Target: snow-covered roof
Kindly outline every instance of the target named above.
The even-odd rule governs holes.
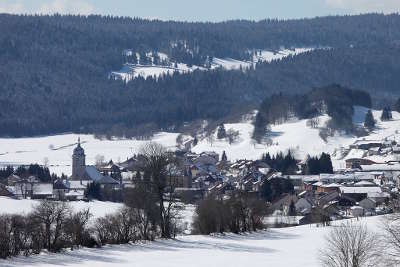
[[[34,184],[33,189],[33,195],[52,195],[53,193],[53,184],[49,183],[37,183],[39,184]]]
[[[377,193],[381,193],[382,191],[383,190],[379,187],[340,187],[340,191],[345,194],[360,194]]]
[[[87,188],[87,185],[91,182],[89,181],[84,181],[86,180],[79,181],[71,180],[67,180],[66,183],[70,190],[78,189],[79,190],[83,190]]]
[[[369,192],[368,194],[368,198],[389,198],[390,196],[390,194],[386,192]]]
[[[338,188],[342,186],[342,185],[335,183],[330,183],[332,184],[327,184],[322,186],[322,187],[329,188]]]
[[[400,164],[374,164],[370,165],[361,165],[361,169],[364,171],[400,171]]]
[[[367,186],[376,186],[376,184],[372,182],[366,181],[362,181],[355,183],[354,186],[360,186],[358,187]]]

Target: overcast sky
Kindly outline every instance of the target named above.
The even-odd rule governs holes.
[[[165,20],[210,21],[221,21],[231,19],[245,19],[258,20],[268,18],[295,18],[310,17],[340,14],[355,14],[371,12],[395,13],[400,12],[400,0],[0,0],[0,13],[12,13],[17,14],[26,13],[55,14],[53,13],[70,14],[96,14],[126,16],[148,18],[155,18]]]

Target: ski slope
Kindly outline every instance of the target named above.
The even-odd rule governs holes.
[[[299,267],[303,266],[312,267],[320,266],[318,259],[319,250],[324,246],[324,238],[330,231],[332,227],[318,227],[312,225],[278,229],[272,229],[255,233],[239,235],[230,234],[213,236],[198,236],[194,235],[184,236],[179,236],[174,240],[158,240],[153,242],[124,245],[107,246],[100,249],[84,249],[69,251],[59,254],[42,253],[31,257],[20,257],[9,260],[0,260],[0,266],[7,267],[48,267],[52,266],[79,267],[93,266],[100,267],[126,267],[137,266],[156,267],[160,266],[171,267],[189,266],[194,267],[218,267],[222,266],[239,267],[245,266],[258,267],[272,266],[277,267]],[[362,218],[358,223],[365,223],[370,231],[380,232],[381,217]]]

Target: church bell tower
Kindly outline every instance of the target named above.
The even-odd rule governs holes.
[[[81,147],[80,138],[78,138],[78,143],[74,150],[73,149],[72,162],[72,179],[78,180],[83,178],[85,171],[86,164],[85,163],[85,153],[83,148]]]

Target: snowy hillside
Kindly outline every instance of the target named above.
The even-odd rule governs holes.
[[[139,63],[135,64],[125,63],[120,71],[112,71],[109,76],[114,79],[118,79],[127,82],[140,76],[144,78],[151,77],[158,77],[162,75],[171,75],[175,72],[186,73],[196,70],[209,70],[203,66],[193,66],[189,67],[187,64],[181,63],[172,63],[167,55],[163,53],[157,53],[160,60],[165,63],[164,65],[155,64],[151,53],[148,53],[151,63],[149,64],[140,64],[140,57],[137,55]],[[242,61],[230,58],[214,58],[209,69],[213,69],[221,67],[228,70],[240,69],[241,66],[244,69],[248,68],[258,62],[271,62],[274,60],[279,60],[289,56],[293,56],[313,50],[312,48],[296,48],[292,49],[283,49],[279,51],[275,51],[261,50],[256,52],[252,61]],[[135,55],[133,51],[127,50],[123,53],[130,56]]]
[[[373,111],[374,116],[377,121],[377,128],[368,136],[361,138],[354,136],[337,134],[336,136],[328,138],[328,142],[324,142],[319,135],[319,129],[314,129],[306,125],[308,120],[294,120],[278,125],[272,125],[270,136],[273,145],[268,145],[256,144],[251,138],[254,127],[251,120],[233,124],[225,124],[226,130],[232,129],[241,133],[236,143],[230,145],[227,139],[218,140],[216,130],[215,129],[213,141],[211,143],[209,138],[203,138],[192,150],[195,152],[210,151],[214,151],[220,154],[225,150],[229,160],[244,159],[258,159],[265,153],[275,154],[281,151],[284,152],[290,149],[294,152],[297,158],[302,159],[309,155],[318,155],[324,152],[332,154],[333,163],[335,168],[343,168],[345,164],[344,160],[348,158],[357,157],[361,157],[360,151],[352,151],[347,155],[343,157],[341,151],[346,147],[358,140],[382,140],[389,137],[392,139],[400,140],[400,114],[393,111],[393,120],[389,121],[380,121],[381,111]],[[360,107],[355,107],[354,123],[362,125],[364,120],[367,109]],[[393,156],[385,157],[376,156],[366,157],[382,163],[387,160],[394,160]],[[328,115],[319,117],[320,127],[329,119]]]
[[[71,158],[73,150],[79,137],[85,150],[86,156],[86,162],[89,166],[95,164],[97,155],[102,155],[107,160],[113,159],[116,162],[123,161],[139,151],[140,147],[148,141],[122,139],[114,140],[100,140],[91,135],[86,135],[66,134],[62,135],[32,138],[4,138],[0,139],[0,166],[13,165],[21,165],[33,163],[44,164],[47,160],[50,171],[59,175],[63,174],[71,175]],[[169,133],[159,133],[152,138],[153,141],[162,144],[170,149],[174,149],[176,145],[176,138],[179,134]]]
[[[377,122],[377,128],[369,136],[361,138],[345,135],[338,135],[329,138],[326,144],[319,135],[319,130],[307,126],[307,120],[294,120],[278,125],[272,125],[270,137],[273,145],[256,144],[251,138],[254,127],[252,123],[252,118],[248,118],[239,123],[225,124],[226,131],[232,129],[239,132],[237,140],[230,145],[227,139],[217,140],[217,131],[215,130],[211,143],[209,138],[198,136],[199,143],[192,148],[192,152],[214,151],[220,154],[225,150],[229,160],[246,159],[259,159],[263,153],[269,152],[273,154],[290,149],[294,152],[297,158],[302,159],[308,155],[318,155],[323,152],[331,153],[335,168],[343,168],[345,164],[344,159],[364,157],[380,162],[397,159],[394,155],[383,156],[366,156],[364,151],[354,149],[347,152],[345,148],[357,140],[382,140],[386,138],[400,140],[400,114],[393,111],[393,120],[381,122],[379,118],[382,111],[372,111]],[[44,164],[46,160],[52,173],[63,174],[71,175],[71,155],[78,138],[77,134],[66,134],[53,136],[32,138],[15,138],[11,139],[5,138],[0,139],[0,166],[28,164],[33,163]],[[116,162],[124,161],[138,151],[147,141],[119,139],[110,141],[96,139],[91,135],[80,135],[86,154],[87,164],[95,164],[96,156],[101,155],[107,160],[111,159]],[[158,142],[171,149],[175,149],[177,145],[176,139],[180,133],[161,133],[153,136],[152,141]],[[355,107],[354,123],[363,124],[367,108]],[[321,127],[330,117],[322,115],[319,119]]]
[[[198,267],[214,267],[227,266],[236,267],[249,266],[256,267],[260,266],[291,267],[303,266],[312,267],[320,266],[318,259],[318,252],[324,245],[324,237],[328,234],[332,227],[318,227],[311,225],[296,227],[277,229],[272,229],[256,233],[239,235],[229,234],[221,236],[179,236],[174,240],[158,240],[153,242],[128,245],[119,245],[107,246],[100,249],[89,249],[85,248],[58,254],[49,254],[45,253],[27,258],[22,256],[11,260],[1,260],[0,265],[7,267],[31,266],[38,267],[48,267],[58,265],[62,262],[63,267],[93,266],[102,267],[120,266],[175,267],[185,266]],[[361,223],[365,223],[370,231],[379,231],[381,224],[380,217],[370,217],[361,220]]]

